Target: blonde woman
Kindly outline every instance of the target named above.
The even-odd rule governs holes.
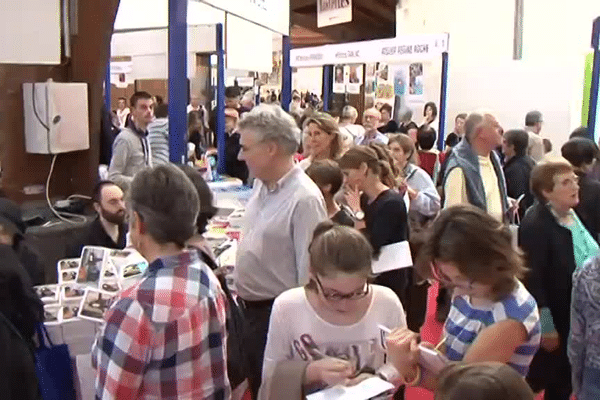
[[[307,157],[299,163],[302,169],[306,170],[313,161],[326,159],[337,160],[341,154],[341,137],[338,124],[332,116],[326,113],[316,112],[304,121],[304,137],[310,151]]]

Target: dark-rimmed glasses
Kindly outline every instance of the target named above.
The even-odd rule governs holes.
[[[469,291],[473,289],[473,285],[474,281],[472,280],[465,280],[459,283],[458,284],[440,270],[439,266],[435,262],[431,262],[431,268],[434,279],[435,279],[445,286],[456,288]]]
[[[356,300],[364,298],[369,294],[370,290],[370,286],[368,282],[365,285],[361,290],[346,294],[335,291],[336,290],[328,289],[326,290],[322,285],[319,278],[315,274],[315,279],[320,290],[324,298],[329,301],[338,302],[344,300]]]

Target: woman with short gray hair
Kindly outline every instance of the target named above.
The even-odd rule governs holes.
[[[347,105],[342,109],[342,112],[339,124],[340,134],[345,138],[352,137],[352,145],[356,137],[364,136],[365,129],[361,125],[357,125],[356,121],[358,117],[358,111],[353,106]]]
[[[131,183],[128,204],[130,216],[130,232],[133,245],[147,260],[149,264],[140,281],[122,294],[105,315],[106,324],[92,350],[93,363],[96,367],[96,397],[101,398],[161,398],[168,392],[172,398],[229,398],[231,390],[226,370],[225,340],[226,336],[226,300],[218,280],[208,266],[200,260],[196,252],[184,250],[185,242],[194,235],[199,207],[198,193],[189,178],[174,165],[166,164],[138,172]]]

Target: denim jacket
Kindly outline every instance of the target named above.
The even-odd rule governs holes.
[[[600,369],[600,255],[589,261],[573,275],[573,284],[571,314],[571,329],[568,344],[568,354],[572,368],[572,374],[574,393],[578,392],[581,386],[584,368]]]

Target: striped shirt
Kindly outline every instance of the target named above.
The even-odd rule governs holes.
[[[497,322],[509,319],[517,320],[523,324],[527,332],[526,342],[517,348],[508,363],[513,368],[522,375],[526,376],[531,362],[539,347],[541,335],[538,307],[534,298],[519,281],[517,288],[509,295],[499,302],[492,302],[487,306],[481,306],[475,307],[470,304],[469,297],[465,295],[455,296],[453,300],[451,309],[444,328],[446,340],[446,356],[452,361],[461,361],[481,331]]]
[[[169,123],[167,118],[157,118],[148,125],[148,140],[151,148],[152,164],[154,166],[169,163]]]

